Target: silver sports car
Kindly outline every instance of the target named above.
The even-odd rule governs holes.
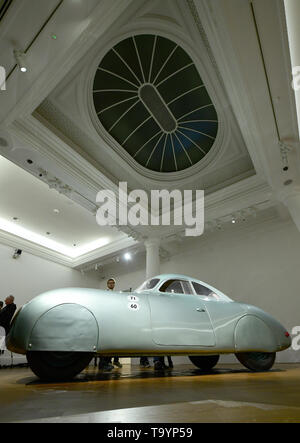
[[[257,371],[270,369],[275,361],[276,352],[284,350],[291,345],[291,338],[285,328],[274,318],[259,308],[246,304],[235,302],[215,288],[201,281],[183,275],[173,274],[163,274],[145,281],[135,292],[116,292],[95,289],[67,288],[50,291],[38,296],[21,308],[12,319],[10,332],[7,337],[7,348],[14,352],[27,355],[29,365],[34,373],[43,380],[60,380],[73,377],[84,369],[95,354],[103,356],[139,356],[188,355],[193,364],[203,370],[208,370],[217,364],[220,354],[234,353],[239,361],[250,370]]]

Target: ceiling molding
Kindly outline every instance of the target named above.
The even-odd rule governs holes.
[[[137,241],[131,238],[126,238],[114,241],[109,244],[90,252],[76,258],[70,258],[65,255],[52,250],[7,232],[0,230],[0,243],[15,249],[20,249],[26,252],[47,260],[75,269],[83,265],[105,257],[108,255],[116,253],[125,249],[131,248],[137,244]]]
[[[92,251],[77,258],[73,262],[73,268],[77,268],[82,266],[83,264],[87,264],[94,261],[98,261],[106,257],[120,252],[126,249],[126,250],[138,245],[138,242],[132,238],[123,238],[125,239],[118,240],[111,243],[94,251]]]
[[[132,0],[114,0],[113,4],[110,0],[102,0],[101,2],[95,1],[89,11],[88,15],[84,15],[88,9],[74,8],[73,2],[63,2],[49,22],[42,31],[39,37],[26,54],[27,64],[35,67],[25,76],[15,69],[8,80],[6,94],[2,94],[3,102],[0,111],[0,124],[8,125],[21,115],[30,114],[41,103],[60,81],[100,37],[104,35],[117,19],[140,6]],[[56,41],[48,41],[53,33],[58,34],[60,42],[58,46]],[[48,56],[44,57],[45,47],[48,48]],[[67,23],[72,23],[72,26],[63,26]],[[53,60],[50,65],[48,59]]]
[[[73,192],[68,196],[87,208],[83,199],[84,197],[91,206],[89,210],[93,211],[95,207],[96,197],[97,193],[103,189],[113,190],[117,198],[118,205],[118,186],[110,180],[101,172],[66,143],[64,142],[32,116],[19,120],[10,125],[14,135],[27,142],[36,156],[35,161],[45,169],[45,159],[51,160],[49,166],[52,167],[51,175],[55,175],[60,179],[64,179],[63,183],[72,188]],[[272,191],[268,184],[259,175],[253,175],[205,196],[205,203],[206,211],[209,212],[214,206],[213,212],[221,216],[221,212],[226,209],[225,201],[237,210],[254,203],[255,197],[260,201],[266,200],[266,195],[270,195]],[[136,236],[138,240],[143,235],[147,235],[147,228],[120,226],[119,229],[128,235]],[[19,158],[20,166],[22,167],[26,166],[26,159],[29,151],[24,150],[24,158]],[[16,161],[16,159],[6,154],[11,160]],[[161,227],[161,231],[165,233],[165,227]]]
[[[241,147],[243,143],[238,127],[232,120],[234,118],[230,110],[224,108],[225,98],[217,76],[213,66],[208,66],[211,62],[210,58],[206,53],[206,47],[198,37],[197,46],[195,51],[195,44],[189,33],[190,27],[186,33],[180,26],[174,27],[174,23],[158,18],[146,20],[138,17],[128,24],[113,37],[103,41],[101,48],[93,55],[93,59],[82,72],[77,85],[78,96],[77,101],[79,105],[80,115],[86,115],[87,111],[91,121],[87,122],[89,132],[92,133],[96,130],[98,134],[103,141],[102,148],[107,150],[116,162],[120,163],[120,159],[123,159],[122,166],[132,173],[148,178],[153,183],[164,185],[167,181],[174,187],[183,186],[202,171],[214,170],[220,160],[228,150],[229,144],[233,161],[241,155]],[[96,70],[100,62],[110,49],[123,40],[133,35],[148,34],[148,33],[162,36],[173,41],[183,48],[193,61],[202,79],[216,109],[219,121],[219,130],[213,147],[205,157],[196,164],[182,171],[165,174],[149,170],[138,163],[126,152],[106,130],[99,120],[94,109],[92,87]],[[189,19],[192,23],[192,15]]]
[[[265,178],[274,190],[282,187],[283,183],[288,177],[282,173],[282,164],[277,130],[277,126],[282,129],[285,135],[289,134],[293,145],[298,148],[298,131],[295,124],[296,114],[295,101],[292,95],[291,81],[292,75],[286,31],[283,2],[279,0],[253,1],[255,17],[253,15],[250,2],[237,2],[229,0],[224,4],[216,5],[213,1],[209,4],[204,0],[197,0],[195,4],[199,14],[203,19],[203,25],[208,36],[216,60],[222,73],[225,85],[257,173]],[[293,169],[294,158],[292,154],[290,173],[294,175],[294,180],[299,180],[299,172]],[[247,91],[241,95],[240,91]]]
[[[45,247],[39,245],[7,232],[0,230],[0,242],[5,245],[9,246],[16,249],[20,249],[26,252],[37,256],[44,259],[49,260],[54,262],[68,267],[72,267],[73,259],[67,257],[60,253],[51,250]]]
[[[121,171],[128,173],[131,180],[139,181],[146,179],[143,183],[146,187],[161,186],[166,187],[184,187],[188,188],[192,185],[192,181],[198,179],[199,167],[206,177],[218,168],[224,174],[230,162],[240,168],[245,168],[246,158],[248,162],[247,167],[253,171],[253,167],[236,121],[228,104],[226,93],[221,86],[210,57],[206,52],[206,46],[199,38],[199,33],[192,15],[187,8],[185,23],[181,18],[182,1],[177,2],[172,0],[170,14],[178,16],[178,21],[182,23],[176,26],[165,17],[157,15],[153,17],[133,15],[131,19],[118,28],[113,27],[65,78],[57,87],[40,107],[45,113],[51,104],[54,110],[49,109],[49,123],[54,125],[60,111],[60,122],[65,114],[68,133],[64,133],[79,146],[88,148],[89,142],[93,145],[89,150],[96,149],[95,145],[101,146],[101,157],[111,164],[118,166]],[[100,124],[101,138],[89,116],[86,109],[93,108],[91,95],[93,76],[100,60],[113,44],[134,33],[138,34],[147,32],[157,33],[178,42],[197,62],[196,66],[202,77],[214,104],[218,103],[218,112],[221,116],[219,135],[222,139],[222,149],[218,152],[210,153],[198,164],[190,168],[184,178],[179,171],[172,177],[172,173],[156,175],[142,166],[137,170],[138,165],[131,157],[126,155],[117,143],[109,136],[96,118],[96,124]],[[72,95],[72,108],[76,108],[76,118],[67,113],[66,97]],[[81,142],[78,138],[79,134],[70,134],[70,121],[75,128],[80,127],[81,135]],[[145,4],[145,8],[149,11],[149,4]],[[141,5],[140,15],[143,9]],[[164,6],[165,12],[168,7]],[[124,158],[120,157],[124,154]]]

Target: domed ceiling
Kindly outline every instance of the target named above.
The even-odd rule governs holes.
[[[153,35],[136,35],[121,41],[108,52],[99,65],[94,79],[93,90],[93,99],[96,112],[101,123],[111,136],[141,165],[148,169],[164,173],[181,171],[199,162],[212,149],[218,130],[218,120],[216,111],[209,95],[192,60],[182,48],[168,39]]]

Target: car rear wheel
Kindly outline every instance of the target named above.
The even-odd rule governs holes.
[[[209,356],[189,356],[189,358],[194,365],[203,370],[209,370],[213,368],[218,362],[220,356],[218,355],[213,355]]]
[[[244,353],[237,353],[235,354],[240,363],[244,365],[247,368],[253,371],[266,371],[270,369],[273,365],[275,361],[276,355],[275,351],[271,353],[261,352],[246,352]]]
[[[70,379],[81,372],[90,362],[94,354],[85,352],[65,352],[43,351],[30,351],[26,354],[28,363],[31,369],[40,379],[48,381],[57,381]]]

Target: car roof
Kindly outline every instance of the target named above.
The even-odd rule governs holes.
[[[232,301],[229,297],[219,290],[211,285],[205,282],[190,276],[185,275],[181,274],[160,274],[146,280],[159,279],[160,281],[161,282],[166,280],[173,279],[186,280],[198,283],[207,287],[220,296],[223,300]],[[147,291],[151,291],[155,292],[158,285],[158,283],[151,289],[147,289]]]
[[[181,274],[162,274],[154,276],[153,276],[150,280],[157,278],[161,279],[159,280],[176,279],[190,280],[201,283],[204,283],[197,279],[196,278]]]

